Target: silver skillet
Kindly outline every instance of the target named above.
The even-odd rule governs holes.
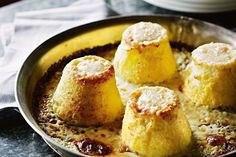
[[[17,76],[15,88],[15,95],[19,110],[27,122],[50,146],[62,156],[85,156],[85,155],[72,151],[57,143],[40,128],[35,119],[33,110],[32,97],[35,86],[37,82],[52,64],[58,61],[65,56],[67,56],[81,49],[104,45],[120,40],[123,30],[132,24],[141,21],[145,21],[156,22],[164,26],[169,31],[169,37],[171,41],[181,42],[196,47],[202,44],[212,42],[223,42],[228,43],[236,47],[236,33],[233,32],[219,26],[209,23],[185,17],[165,15],[156,15],[150,16],[134,16],[116,17],[94,22],[76,27],[63,32],[49,39],[36,48],[26,59],[20,69]],[[236,152],[232,152],[222,156],[236,156]]]

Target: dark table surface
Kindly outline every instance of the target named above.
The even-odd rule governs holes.
[[[7,109],[0,111],[0,157],[12,157],[10,156],[18,157],[54,157],[58,156],[43,140],[40,136],[35,133],[25,121],[20,114],[20,113],[15,110],[11,109]],[[172,11],[156,7],[149,4],[140,0],[129,0],[131,1],[123,0],[106,0],[110,7],[117,12],[122,15],[139,14],[164,14],[181,15],[188,16],[218,24],[229,29],[236,31],[236,11],[226,12],[222,13],[200,14],[185,13]],[[27,10],[27,8],[36,9],[48,8],[55,7],[65,6],[76,0],[71,0],[67,1],[60,0],[60,4],[52,1],[41,0],[41,6],[37,4],[38,0],[26,1],[28,2],[22,1],[12,5],[0,8],[0,24],[6,22],[12,22],[14,15],[14,13],[18,11]]]

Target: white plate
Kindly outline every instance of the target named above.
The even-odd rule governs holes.
[[[182,1],[192,3],[204,3],[202,4],[207,3],[211,4],[218,3],[236,3],[236,1],[234,0],[175,0],[178,1]]]
[[[192,0],[154,0],[158,2],[158,1],[162,1],[178,4],[183,4],[191,6],[193,5],[204,6],[209,6],[207,7],[214,6],[218,6],[225,5],[223,6],[229,5],[227,6],[232,5],[236,5],[236,0],[230,0],[226,1],[228,0],[222,1],[223,0],[215,2],[208,1],[200,2]]]
[[[181,8],[185,7],[199,9],[221,9],[235,7],[236,5],[236,3],[219,3],[221,4],[217,3],[212,4],[192,3],[180,1],[172,0],[156,0],[160,3],[164,4],[173,5],[177,6]]]
[[[194,4],[190,2],[184,2],[184,0],[181,0],[183,1],[169,0],[143,0],[145,1],[156,6],[162,7],[167,9],[179,11],[186,12],[206,13],[215,12],[220,12],[224,11],[235,10],[236,8],[236,4],[235,0],[233,1],[235,2],[227,3],[216,3],[212,4],[196,3],[198,4],[194,3]],[[186,1],[191,1],[189,0],[185,0]],[[214,0],[210,0],[212,1]],[[230,0],[226,0],[228,1]]]

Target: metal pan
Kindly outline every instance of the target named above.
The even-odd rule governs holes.
[[[162,15],[151,16],[137,16],[115,17],[91,23],[73,28],[63,32],[47,40],[34,50],[27,58],[19,70],[16,81],[15,92],[16,99],[19,105],[18,107],[21,113],[27,122],[48,144],[62,156],[85,156],[83,155],[68,149],[57,143],[40,128],[35,119],[33,110],[32,97],[36,83],[43,75],[52,64],[58,61],[65,56],[67,56],[78,50],[112,43],[121,39],[121,35],[124,29],[128,27],[131,24],[141,21],[147,21],[160,23],[162,25],[169,31],[169,36],[171,41],[182,42],[196,47],[202,44],[212,42],[223,42],[228,43],[236,47],[236,34],[233,32],[221,27],[205,22],[185,17]]]

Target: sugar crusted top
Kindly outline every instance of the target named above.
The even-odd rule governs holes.
[[[79,82],[90,83],[94,84],[101,83],[107,80],[113,76],[114,76],[114,68],[110,61],[107,60],[101,57],[96,56],[92,55],[88,55],[90,56],[87,56],[79,58],[73,60],[69,63],[66,66],[63,71],[63,75],[69,75],[75,79]]]
[[[124,31],[123,36],[123,40],[127,43],[133,46],[138,45],[147,45],[154,44],[159,42],[163,39],[167,39],[167,32],[165,28],[164,28],[160,25],[156,23],[146,22],[140,22],[138,23],[133,25],[129,27]]]
[[[90,76],[99,74],[107,70],[111,65],[111,63],[107,60],[104,59],[100,57],[94,56],[85,56],[87,57],[80,58],[76,66],[79,74],[81,75],[79,76]]]
[[[176,107],[179,102],[177,95],[171,90],[167,88],[163,87],[142,87],[135,91],[131,96],[131,103],[133,108],[137,111],[142,113],[143,114],[156,114],[163,113],[167,111],[169,111]]]
[[[192,52],[193,61],[194,60],[197,64],[201,64],[211,66],[219,66],[226,65],[231,63],[236,62],[236,49],[229,45],[224,43],[211,43],[200,46]]]

